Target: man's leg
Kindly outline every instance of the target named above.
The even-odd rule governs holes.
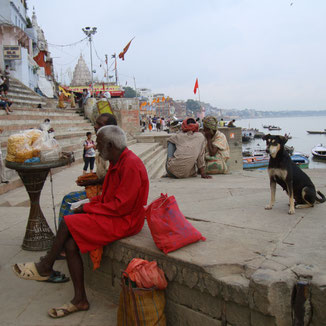
[[[87,299],[84,283],[84,272],[82,259],[80,254],[79,249],[76,243],[71,236],[65,243],[65,248],[68,266],[71,278],[73,283],[74,289],[74,297],[70,302],[75,305],[78,309],[83,310],[87,310],[89,307],[89,303]]]
[[[176,151],[176,146],[175,144],[168,141],[167,144],[167,153],[166,168],[167,176],[172,178],[176,178],[168,169],[167,167],[168,159],[174,156],[174,152]]]
[[[71,235],[66,224],[64,220],[60,223],[58,231],[51,248],[45,256],[39,262],[35,264],[37,270],[41,276],[45,276],[50,275],[53,269],[53,266],[56,259],[60,253],[64,250],[66,241],[70,238],[71,238]]]

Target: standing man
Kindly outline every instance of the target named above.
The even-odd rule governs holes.
[[[84,272],[82,259],[80,253],[85,253],[99,248],[122,238],[134,235],[140,232],[144,224],[145,214],[144,207],[147,203],[149,184],[146,168],[141,160],[131,151],[126,146],[126,136],[122,129],[116,126],[107,126],[100,129],[97,136],[98,149],[102,158],[110,162],[110,167],[105,179],[102,195],[92,198],[91,202],[80,206],[74,211],[74,215],[65,216],[63,221],[60,225],[51,250],[43,259],[36,263],[23,263],[13,265],[13,271],[20,278],[29,280],[46,281],[52,272],[54,263],[57,256],[64,249],[67,256],[67,262],[74,289],[74,296],[70,302],[58,308],[52,308],[47,313],[53,318],[64,317],[75,312],[88,310],[90,306],[87,297],[84,284]]]

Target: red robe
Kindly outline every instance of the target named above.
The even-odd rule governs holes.
[[[90,203],[84,204],[83,209],[85,213],[65,216],[64,219],[72,236],[76,242],[81,252],[84,253],[95,249],[122,238],[134,235],[140,232],[144,224],[145,212],[144,207],[147,203],[149,188],[149,183],[146,169],[140,158],[127,148],[126,148],[121,155],[118,162],[114,165],[111,164],[104,180],[102,195],[98,196],[92,198]]]

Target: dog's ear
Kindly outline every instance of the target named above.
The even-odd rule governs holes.
[[[282,145],[283,143],[283,145],[287,143],[288,139],[287,137],[283,136],[279,136],[279,138]]]
[[[267,140],[270,136],[270,134],[266,134],[268,135],[264,135],[262,138],[263,140]]]

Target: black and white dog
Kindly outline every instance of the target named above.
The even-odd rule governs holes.
[[[270,180],[271,198],[269,205],[264,208],[267,209],[272,209],[275,202],[276,184],[277,183],[286,191],[289,197],[289,204],[290,208],[288,214],[295,214],[295,207],[300,208],[313,207],[316,201],[320,203],[325,202],[326,198],[320,191],[316,191],[315,187],[311,180],[291,159],[284,146],[287,141],[287,137],[276,135],[272,135],[268,134],[263,137],[267,144],[266,151],[270,156],[268,171]],[[318,194],[321,198],[316,197],[318,192]]]

